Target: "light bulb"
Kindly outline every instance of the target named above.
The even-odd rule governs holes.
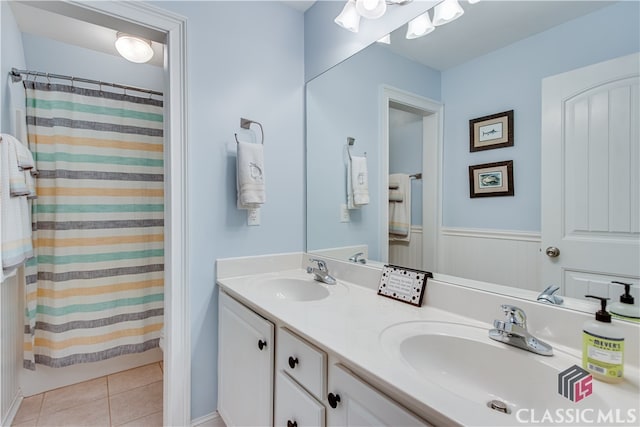
[[[435,30],[434,26],[431,22],[428,12],[425,13],[417,17],[409,22],[407,31],[406,36],[407,39],[413,39],[421,37],[426,35],[430,33]]]
[[[145,63],[152,59],[154,53],[150,41],[139,37],[119,32],[116,39],[115,46],[119,54],[129,61],[137,63]]]
[[[356,4],[355,0],[348,0],[341,13],[335,18],[334,22],[340,26],[352,32],[358,33],[359,29],[360,16],[356,10]]]
[[[439,26],[448,23],[458,18],[464,14],[464,10],[462,8],[459,4],[457,0],[445,0],[434,7],[434,13],[433,26]]]
[[[375,19],[379,18],[385,14],[387,5],[385,0],[356,0],[356,9],[359,15],[365,18],[370,19]]]

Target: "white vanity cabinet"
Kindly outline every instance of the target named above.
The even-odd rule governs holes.
[[[327,356],[325,352],[295,334],[286,328],[282,327],[277,329],[276,358],[276,375],[274,427],[282,427],[325,426],[325,407],[322,401],[326,391],[326,377]]]
[[[339,356],[329,356],[324,349],[302,338],[284,326],[274,328],[274,323],[262,317],[224,293],[220,291],[219,308],[219,361],[218,410],[228,426],[324,427],[371,426],[429,426],[426,422],[417,417],[384,394],[355,375],[341,363]]]
[[[270,426],[273,421],[274,357],[274,324],[258,315],[222,292],[219,295],[218,379],[218,411],[228,426]]]
[[[327,401],[329,407],[327,411],[327,426],[353,427],[360,426],[430,426],[426,422],[411,413],[354,375],[340,363],[329,366],[329,379]]]

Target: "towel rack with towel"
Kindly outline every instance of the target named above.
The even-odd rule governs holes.
[[[264,133],[263,126],[259,122],[243,118],[241,118],[240,127],[244,129],[250,129],[251,124],[254,123],[258,125],[260,129],[261,133],[261,144],[264,144]],[[235,137],[236,143],[239,143],[237,136],[237,133],[234,133]]]
[[[417,173],[409,175],[410,178],[420,180],[422,179],[422,173]]]

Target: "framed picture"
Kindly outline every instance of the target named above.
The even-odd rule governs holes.
[[[470,151],[472,152],[514,146],[513,116],[514,110],[503,112],[470,120],[469,122],[470,138]]]
[[[514,196],[513,167],[513,161],[498,162],[469,166],[469,174],[470,198],[483,197],[508,196]]]
[[[393,265],[385,265],[383,269],[379,284],[378,295],[383,296],[420,307],[422,303],[427,281],[427,279],[433,277],[432,273]]]

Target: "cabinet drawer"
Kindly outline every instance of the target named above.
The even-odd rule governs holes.
[[[307,426],[324,427],[325,423],[325,408],[314,398],[309,393],[303,389],[293,380],[285,372],[279,371],[276,377],[276,399],[274,419],[274,427],[302,427]]]
[[[326,388],[326,354],[322,351],[285,328],[279,328],[278,333],[276,363],[277,370],[286,372],[313,395],[317,398],[321,400],[325,394]]]

